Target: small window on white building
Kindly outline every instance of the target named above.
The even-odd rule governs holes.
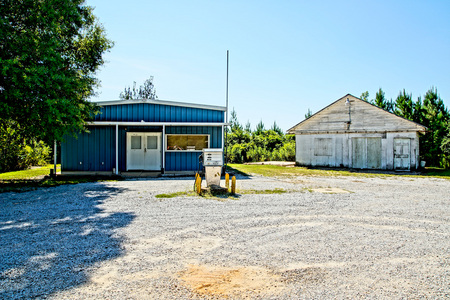
[[[317,156],[332,156],[332,139],[330,138],[315,138],[314,141],[314,155]]]

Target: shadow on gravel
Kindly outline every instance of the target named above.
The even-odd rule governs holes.
[[[106,187],[100,184],[80,184],[40,190],[17,194],[17,193],[0,194],[0,299],[17,299],[43,297],[59,291],[70,289],[89,281],[89,268],[100,262],[113,259],[123,254],[120,237],[114,235],[116,229],[125,227],[131,223],[134,218],[134,214],[120,212],[106,213],[98,206],[110,197],[126,191],[125,189]]]

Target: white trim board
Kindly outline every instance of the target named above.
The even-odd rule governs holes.
[[[231,125],[226,123],[200,122],[136,122],[114,121],[94,121],[92,122],[88,122],[87,126],[88,125],[105,126],[117,126],[115,125],[124,126],[213,126],[218,127]]]

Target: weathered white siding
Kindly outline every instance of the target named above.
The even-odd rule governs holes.
[[[409,169],[415,169],[419,167],[419,151],[418,134],[414,132],[398,132],[396,133],[378,133],[322,134],[296,135],[296,160],[299,165],[318,167],[322,166],[327,167],[339,167],[369,169],[394,169],[394,142],[396,138],[401,138],[410,140],[410,151],[409,156],[410,160]],[[318,150],[317,147],[324,145],[326,143],[326,150]],[[359,150],[355,154],[355,149]]]
[[[317,113],[310,118],[296,125],[288,131],[292,134],[296,134],[296,160],[298,164],[305,166],[344,167],[351,168],[374,169],[415,169],[419,167],[419,131],[425,131],[426,127],[402,118],[381,109],[351,95],[347,95]]]
[[[371,104],[350,95],[347,95],[322,110],[308,119],[298,124],[288,131],[292,133],[301,131],[301,134],[319,132],[326,132],[361,131],[368,132],[372,131],[381,132],[410,131],[424,131],[424,127],[420,125],[385,111]]]

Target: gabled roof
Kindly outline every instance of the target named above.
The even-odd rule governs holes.
[[[226,107],[200,104],[193,103],[177,102],[173,101],[163,100],[155,99],[157,100],[149,99],[134,99],[130,100],[126,100],[104,101],[94,101],[97,105],[102,106],[118,105],[139,104],[144,103],[151,104],[164,105],[195,108],[223,111],[226,111]]]
[[[327,132],[359,132],[363,131],[370,132],[378,131],[383,132],[412,131],[426,131],[426,127],[386,111],[376,106],[350,94],[347,94],[324,108],[307,119],[305,119],[288,130],[290,134],[322,133]]]

